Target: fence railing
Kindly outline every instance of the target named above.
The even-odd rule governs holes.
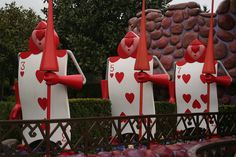
[[[220,136],[229,136],[236,135],[236,113],[196,113],[194,114],[173,114],[151,115],[138,116],[116,117],[105,117],[83,118],[69,119],[45,120],[0,121],[0,156],[23,156],[22,151],[13,146],[9,147],[3,144],[3,141],[7,139],[17,139],[23,143],[25,148],[24,154],[30,156],[48,153],[56,155],[65,150],[65,149],[77,152],[85,152],[83,153],[95,152],[101,150],[108,150],[108,151],[120,146],[126,146],[131,144],[135,146],[145,145],[147,146],[152,142],[156,142],[164,144],[202,139],[217,135]],[[62,137],[56,143],[52,141],[54,134],[59,131],[62,133]],[[33,142],[28,140],[32,138],[41,137]],[[130,128],[129,133],[123,134],[127,127]],[[140,134],[140,127],[142,130],[142,134]],[[50,124],[50,133],[48,128]]]

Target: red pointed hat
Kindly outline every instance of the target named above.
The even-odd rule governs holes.
[[[213,12],[214,0],[212,0],[211,16],[210,23],[210,27],[208,39],[207,49],[205,59],[204,66],[202,72],[206,74],[214,74],[216,73],[215,66],[214,53],[213,36]]]
[[[48,3],[48,13],[47,28],[46,32],[45,45],[41,62],[40,69],[40,70],[45,71],[59,71],[58,62],[57,63],[56,46],[54,40],[54,32],[53,15],[53,0],[49,0]]]
[[[136,60],[134,69],[137,70],[149,70],[150,68],[148,60],[147,46],[146,39],[147,41],[146,36],[146,24],[145,7],[145,0],[142,0],[142,13],[141,22],[140,35],[140,39],[137,52]]]
[[[36,27],[35,30],[40,30],[48,28],[47,27],[47,23],[44,21],[40,21]]]

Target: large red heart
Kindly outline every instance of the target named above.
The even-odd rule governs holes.
[[[124,77],[124,73],[122,72],[116,72],[115,75],[116,78],[119,83],[121,83],[121,81],[122,81]]]
[[[43,83],[42,82],[44,79],[44,72],[39,70],[37,70],[35,74],[37,79],[39,82],[39,83]]]
[[[134,39],[132,38],[125,38],[125,44],[128,48],[129,47],[132,45],[133,45]]]
[[[45,31],[43,30],[37,30],[36,32],[36,36],[39,41],[41,41],[45,36]]]
[[[126,115],[123,111],[120,115],[120,117],[126,117]],[[123,120],[120,121],[126,123],[128,121],[126,120],[121,119]]]
[[[183,98],[187,104],[188,102],[189,104],[189,102],[191,99],[191,95],[189,94],[183,94]]]
[[[47,106],[47,98],[38,98],[38,103],[43,110],[46,110]]]
[[[200,76],[201,81],[205,84],[206,82],[205,77],[202,73]]]
[[[21,78],[22,77],[24,76],[24,71],[20,71]]]
[[[200,96],[202,101],[206,104],[208,101],[208,94],[203,95],[205,94],[201,94]]]
[[[127,100],[130,104],[133,102],[134,98],[134,93],[126,93],[125,96]]]
[[[197,101],[199,100],[195,100],[192,105],[192,106],[195,110],[196,108],[200,109],[201,108],[201,104]]]
[[[190,74],[184,74],[182,75],[183,81],[187,84],[188,83],[191,77]]]
[[[199,50],[199,45],[194,45],[192,46],[191,47],[192,51],[195,53],[197,53]]]

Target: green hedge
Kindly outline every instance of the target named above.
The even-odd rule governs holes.
[[[98,117],[111,116],[111,105],[110,101],[96,98],[81,98],[79,99],[70,99],[70,106],[71,116],[72,118],[85,117]],[[168,103],[169,102],[155,102],[156,113],[158,114],[175,113],[176,113],[176,105]],[[9,114],[11,110],[15,103],[11,101],[7,102],[0,102],[0,120],[4,120],[8,119]],[[236,105],[220,105],[219,110],[220,112],[235,111],[236,111]]]

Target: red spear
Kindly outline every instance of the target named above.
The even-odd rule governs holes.
[[[213,37],[213,16],[214,4],[214,0],[212,0],[211,12],[210,25],[208,40],[207,48],[204,64],[202,72],[203,73],[207,76],[206,77],[211,75],[216,74],[215,64],[214,55]],[[207,89],[208,100],[207,107],[207,112],[209,112],[210,98],[210,85],[208,82]]]
[[[145,0],[142,0],[142,13],[140,27],[140,41],[138,47],[137,54],[136,58],[135,65],[134,69],[136,70],[140,70],[141,73],[144,70],[150,70],[150,68],[149,64],[147,51],[146,38],[146,24],[145,7]],[[139,115],[143,115],[143,83],[140,83],[140,99],[139,104]],[[142,124],[140,121],[139,130],[139,140],[142,136]]]
[[[40,69],[41,71],[50,72],[55,72],[59,71],[58,63],[57,61],[56,48],[54,40],[54,33],[53,14],[53,0],[49,0],[48,3],[48,14],[47,27],[45,39],[45,45],[41,61]],[[47,85],[47,120],[50,120],[51,110],[51,85]],[[48,138],[47,145],[48,152],[45,156],[50,157],[50,122],[49,125],[47,127],[47,133],[49,140]]]

